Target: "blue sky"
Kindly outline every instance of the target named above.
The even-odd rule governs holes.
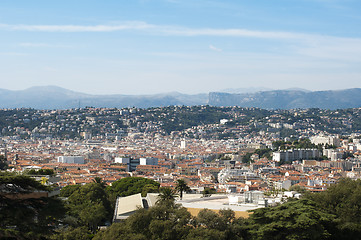
[[[142,0],[138,1],[102,0],[2,0],[0,6],[0,88],[19,90],[34,86],[55,85],[77,91],[95,94],[149,94],[176,91],[184,93],[198,93],[233,88],[265,87],[274,89],[303,88],[314,90],[340,89],[361,87],[361,0],[241,0],[237,1],[189,0]]]

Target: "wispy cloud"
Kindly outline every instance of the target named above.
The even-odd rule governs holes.
[[[214,50],[212,51],[222,52],[223,50],[214,46],[210,44],[209,47],[209,49]]]
[[[157,25],[149,24],[145,22],[125,22],[125,23],[113,25],[41,25],[22,25],[0,24],[0,30],[17,31],[46,32],[112,32],[128,30],[145,31],[155,34],[182,36],[208,36],[241,37],[269,38],[272,39],[293,39],[310,37],[309,35],[289,32],[271,31],[259,31],[244,29],[225,29],[203,28],[190,28],[175,26]]]
[[[68,45],[56,44],[42,43],[38,43],[24,42],[26,43],[21,43],[18,45],[22,47],[39,48],[44,48],[42,47],[47,48],[70,48],[72,47]]]
[[[168,35],[187,36],[208,36],[231,37],[252,37],[257,38],[280,39],[291,39],[304,38],[309,37],[305,34],[302,34],[286,32],[268,31],[257,31],[245,29],[219,29],[205,28],[201,29],[181,28],[176,28],[164,27],[159,30],[163,33]]]
[[[315,34],[279,31],[261,31],[245,29],[209,28],[192,28],[177,26],[157,25],[136,21],[131,22],[124,22],[120,24],[106,25],[22,25],[0,24],[0,31],[20,31],[43,32],[62,32],[66,33],[81,32],[107,32],[130,31],[136,31],[151,35],[193,37],[203,36],[216,37],[236,37],[265,39],[282,41],[287,42],[289,46],[294,46],[293,52],[303,55],[306,55],[314,57],[342,59],[359,60],[361,55],[361,38],[353,38],[339,37]],[[23,47],[51,47],[46,44],[27,43],[23,43]],[[212,45],[208,45],[210,49],[216,51],[223,51]]]
[[[269,39],[302,40],[311,40],[324,37],[324,36],[313,34],[289,32],[277,31],[261,31],[245,29],[229,28],[190,28],[178,26],[156,25],[144,22],[134,21],[132,22],[125,22],[121,24],[105,25],[26,25],[22,24],[18,25],[4,24],[0,24],[0,30],[15,31],[46,32],[70,32],[68,33],[77,32],[113,32],[130,30],[135,31],[142,31],[149,34],[177,36],[187,36],[191,37],[202,36],[227,37],[245,37]]]
[[[92,25],[88,26],[84,25],[24,25],[22,24],[18,25],[4,24],[0,24],[0,29],[12,31],[21,31],[44,32],[110,32],[126,30],[141,30],[153,28],[153,25],[148,24],[143,22],[127,22],[123,24],[113,25]]]

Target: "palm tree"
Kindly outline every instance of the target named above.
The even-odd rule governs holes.
[[[98,177],[95,177],[92,181],[97,184],[98,184],[103,188],[107,187],[106,186],[106,182],[103,181],[102,178]]]
[[[177,182],[177,184],[175,188],[179,193],[180,194],[180,198],[182,201],[183,193],[184,192],[190,192],[191,190],[189,186],[187,184],[184,179],[178,179]]]
[[[172,205],[175,201],[176,197],[178,197],[178,196],[174,190],[168,187],[162,187],[164,188],[160,188],[160,194],[158,195],[158,199],[156,203],[158,204],[167,203],[172,203]]]

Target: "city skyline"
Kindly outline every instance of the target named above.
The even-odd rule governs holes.
[[[149,1],[145,0],[128,2],[109,1],[105,2],[80,0],[76,2],[68,1],[55,2],[41,1],[3,1],[0,7],[1,16],[0,21],[0,70],[2,74],[2,89],[20,90],[35,86],[55,85],[76,91],[94,94],[150,94],[176,91],[189,94],[209,92],[229,88],[242,88],[263,87],[275,89],[302,88],[313,90],[347,89],[360,87],[361,65],[360,6],[359,1],[317,0],[287,1],[244,1],[237,3],[230,1],[185,1],[169,0]]]

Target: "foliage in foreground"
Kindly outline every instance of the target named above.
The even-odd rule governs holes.
[[[98,226],[110,223],[113,211],[111,201],[111,194],[121,195],[139,193],[143,191],[158,190],[158,184],[141,178],[132,178],[121,180],[115,184],[114,189],[105,186],[101,180],[81,186],[70,186],[63,189],[62,194],[68,200],[61,201],[56,198],[24,199],[9,199],[5,192],[16,194],[26,193],[35,190],[46,190],[47,188],[28,176],[17,175],[0,172],[0,186],[2,190],[0,196],[0,239],[41,239],[66,240],[81,239],[85,240],[114,239],[183,239],[187,240],[194,239],[241,239],[248,240],[281,239],[359,239],[361,235],[361,180],[342,179],[338,184],[330,186],[327,191],[315,194],[306,193],[303,199],[291,199],[282,205],[254,210],[249,219],[237,218],[232,210],[222,210],[217,213],[207,209],[201,210],[195,218],[184,208],[175,204],[176,193],[172,188],[160,188],[161,195],[155,207],[147,209],[140,209],[126,220],[112,224],[107,230],[98,230]],[[64,217],[64,208],[68,211]]]
[[[20,197],[35,191],[45,191],[49,190],[46,186],[42,185],[37,181],[27,176],[19,175],[0,171],[0,239],[39,239],[53,232],[54,227],[58,225],[60,220],[63,218],[64,208],[62,201],[56,198],[49,198],[45,197],[37,198],[26,198]]]
[[[146,240],[151,239],[165,239],[169,240],[188,239],[242,239],[239,234],[243,231],[238,231],[240,228],[239,221],[235,219],[233,211],[227,210],[222,210],[219,214],[207,209],[202,210],[196,218],[192,216],[186,209],[170,202],[166,203],[159,204],[149,209],[140,209],[126,220],[118,223],[114,223],[110,228],[105,231],[100,231],[94,238],[94,240],[127,239],[142,239]]]
[[[329,239],[335,226],[334,220],[335,216],[318,210],[315,203],[306,199],[302,199],[300,200],[290,201],[276,207],[270,208],[265,208],[257,209],[251,216],[248,221],[247,230],[248,228],[248,235],[247,239],[316,239]]]

